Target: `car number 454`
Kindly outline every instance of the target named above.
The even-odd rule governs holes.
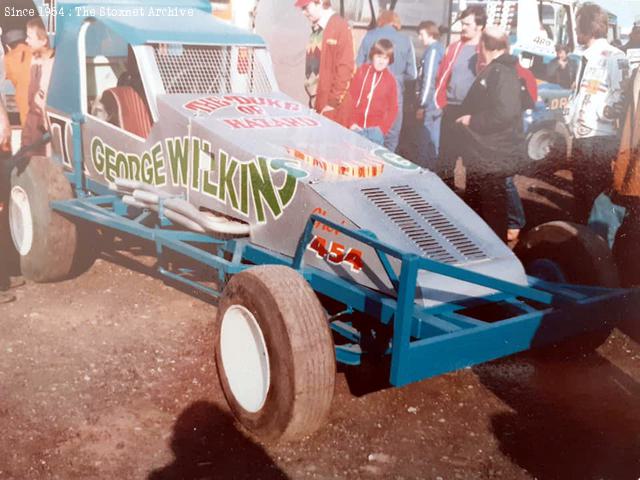
[[[326,238],[315,235],[307,248],[315,253],[317,257],[325,260],[330,263],[337,265],[344,264],[348,265],[352,272],[360,272],[363,266],[362,253],[360,250],[353,248],[347,248],[339,242],[335,241],[328,242]]]

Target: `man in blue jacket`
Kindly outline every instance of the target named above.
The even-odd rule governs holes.
[[[418,85],[418,109],[416,113],[417,120],[422,120],[423,126],[419,134],[417,160],[418,164],[431,170],[435,169],[437,161],[442,111],[435,106],[434,97],[437,71],[444,54],[444,48],[439,41],[440,32],[436,24],[431,21],[422,21],[418,27],[418,34],[420,39],[426,47],[421,61]]]
[[[415,80],[417,76],[415,53],[413,45],[409,37],[399,32],[401,25],[399,16],[394,11],[382,10],[378,18],[377,28],[369,31],[363,39],[357,54],[356,62],[358,66],[367,62],[370,50],[376,41],[382,39],[388,39],[393,44],[394,60],[388,67],[395,76],[398,89],[398,113],[394,124],[385,137],[384,146],[392,151],[396,150],[399,142],[403,113],[403,95],[405,82]]]

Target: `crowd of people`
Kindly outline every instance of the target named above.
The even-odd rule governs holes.
[[[403,117],[403,102],[407,82],[417,79],[417,118],[420,128],[416,162],[438,173],[448,185],[454,187],[454,168],[459,157],[465,158],[468,175],[466,199],[504,240],[514,240],[525,222],[523,206],[513,182],[513,175],[524,156],[524,136],[520,119],[524,110],[531,107],[537,96],[535,78],[508,54],[509,46],[506,34],[494,28],[486,28],[487,17],[483,7],[470,7],[461,14],[461,40],[450,45],[446,52],[440,40],[441,30],[434,21],[421,22],[417,31],[425,49],[418,68],[414,49],[410,38],[402,33],[399,16],[393,11],[381,11],[376,26],[365,35],[354,59],[350,54],[352,41],[347,23],[334,11],[327,0],[296,0],[296,6],[302,9],[312,25],[306,60],[306,84],[311,107],[394,152],[398,146]],[[491,102],[479,102],[489,94],[494,96]],[[328,102],[320,92],[331,92]],[[484,67],[494,59],[494,64],[489,70]],[[516,72],[514,77],[501,75]],[[474,95],[468,95],[475,85]]]
[[[497,27],[487,25],[487,16],[483,6],[471,6],[458,15],[461,26],[460,38],[445,49],[440,40],[441,30],[435,22],[426,20],[418,25],[418,34],[425,50],[417,69],[413,48],[407,36],[400,32],[400,20],[394,12],[382,11],[376,28],[366,33],[355,59],[351,54],[351,36],[347,22],[331,9],[329,0],[297,0],[295,5],[302,9],[312,25],[312,35],[307,54],[306,82],[314,81],[323,91],[330,92],[330,109],[343,109],[339,123],[392,150],[397,148],[407,81],[417,79],[417,121],[419,125],[418,147],[415,161],[436,173],[454,189],[454,169],[461,159],[466,171],[465,200],[504,241],[515,241],[525,224],[524,210],[513,178],[527,163],[522,117],[525,111],[534,107],[538,95],[536,77],[511,54],[508,35]],[[625,93],[630,74],[629,64],[624,52],[607,41],[608,19],[607,12],[595,3],[585,3],[577,11],[577,39],[584,50],[579,64],[569,58],[566,46],[557,45],[557,57],[545,66],[544,79],[572,92],[566,121],[573,137],[572,168],[575,203],[574,221],[585,224],[597,195],[611,190],[613,179],[612,166],[621,148],[620,136],[625,104]],[[621,231],[638,239],[637,213],[628,213]],[[327,113],[319,96],[310,95],[310,105],[323,115]],[[637,25],[626,48],[634,48],[640,33]],[[638,212],[632,197],[623,199],[628,212]],[[340,36],[324,25],[340,25]],[[319,64],[330,68],[313,68]],[[323,61],[325,54],[332,60]]]

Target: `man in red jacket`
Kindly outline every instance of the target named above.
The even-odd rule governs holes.
[[[439,158],[436,171],[448,185],[453,186],[454,170],[456,159],[461,156],[460,141],[460,128],[455,121],[462,115],[461,106],[476,76],[484,66],[479,55],[479,45],[481,36],[487,20],[487,16],[482,6],[472,6],[460,13],[461,29],[461,40],[450,44],[439,67],[436,81],[435,102],[436,107],[443,110],[441,125]]]
[[[330,0],[296,0],[295,6],[301,9],[312,25],[312,31],[306,54],[305,86],[310,98],[310,104],[318,113],[322,114],[346,127],[350,127],[351,97],[348,91],[350,82],[355,70],[355,64],[352,35],[349,25],[345,20],[332,10]]]

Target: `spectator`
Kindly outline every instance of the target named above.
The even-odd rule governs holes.
[[[437,76],[435,96],[435,107],[443,110],[439,146],[439,157],[436,171],[450,187],[454,187],[454,169],[457,158],[461,156],[460,128],[455,122],[462,114],[461,105],[482,66],[482,62],[478,55],[480,39],[487,20],[484,8],[480,6],[471,6],[463,11],[460,15],[461,25],[461,40],[450,44],[440,65]]]
[[[40,140],[46,130],[46,100],[54,58],[54,51],[50,46],[48,36],[43,23],[40,19],[33,19],[28,22],[26,27],[27,35],[26,41],[32,52],[33,58],[30,72],[29,89],[29,107],[22,134],[22,146],[29,146]],[[42,146],[37,149],[31,151],[31,155],[45,155],[46,149]]]
[[[363,39],[357,54],[356,61],[358,65],[364,64],[367,60],[371,48],[377,40],[384,38],[389,40],[393,44],[394,56],[394,61],[389,68],[395,77],[398,89],[398,114],[392,128],[385,137],[384,147],[392,151],[396,151],[399,141],[403,118],[403,99],[405,82],[415,80],[417,76],[415,53],[413,45],[409,37],[400,32],[401,26],[399,15],[393,11],[383,10],[379,15],[376,28],[368,32]]]
[[[32,54],[30,49],[25,42],[25,33],[21,30],[14,29],[8,31],[2,35],[2,41],[7,47],[8,51],[5,57],[6,77],[13,85],[16,92],[15,96],[18,109],[20,116],[20,122],[24,126],[28,110],[29,102],[28,98],[30,70],[31,66]]]
[[[380,39],[374,43],[369,53],[369,63],[365,63],[358,68],[350,87],[350,93],[355,102],[351,122],[351,129],[356,131],[370,140],[383,146],[385,136],[393,125],[397,115],[397,87],[395,79],[388,67],[394,63],[394,52],[393,45],[388,39]]]
[[[426,48],[420,64],[420,72],[418,86],[418,109],[416,113],[416,119],[422,121],[422,127],[419,137],[417,161],[420,165],[431,170],[435,169],[438,153],[440,130],[441,110],[435,106],[435,81],[437,72],[444,53],[444,49],[440,42],[440,32],[436,24],[431,21],[422,21],[418,27],[418,36]]]
[[[522,83],[516,67],[519,59],[509,54],[509,43],[507,35],[497,27],[491,26],[486,29],[481,37],[480,50],[483,62],[488,65],[476,78],[461,107],[462,115],[457,119],[457,123],[465,127],[465,137],[457,139],[466,146],[464,151],[467,173],[467,202],[487,223],[501,239],[507,240],[508,216],[507,208],[508,202],[506,178],[513,175],[521,165],[525,156],[522,118],[523,108]]]
[[[2,218],[0,225],[1,230],[6,224],[5,218],[8,205],[8,173],[3,162],[8,155],[2,148],[10,142],[11,130],[8,117],[2,100],[0,98],[0,214]],[[7,292],[10,286],[10,279],[8,269],[5,261],[7,256],[6,252],[0,251],[0,304],[14,301],[15,297]],[[8,232],[0,231],[0,240],[4,240]],[[0,242],[0,248],[4,248],[4,242]]]
[[[560,85],[564,88],[569,89],[573,88],[577,73],[577,65],[568,56],[567,48],[562,45],[556,45],[555,49],[556,53],[556,58],[551,61],[547,66],[547,71],[546,78],[549,82]]]
[[[640,49],[640,25],[635,25],[632,30],[629,37],[629,41],[620,49],[626,53],[632,49]]]
[[[618,154],[613,166],[613,190],[616,195],[615,202],[626,207],[626,213],[622,224],[617,233],[613,248],[613,252],[620,274],[620,279],[623,286],[640,286],[640,280],[640,217],[640,123],[636,120],[640,114],[640,70],[636,70],[632,82],[632,90],[627,110]]]
[[[295,6],[301,9],[311,24],[312,31],[306,53],[306,76],[305,87],[310,98],[310,105],[319,113],[349,128],[352,103],[348,90],[355,68],[352,34],[347,22],[332,10],[330,0],[296,0]]]
[[[569,111],[566,120],[574,138],[572,153],[573,186],[575,205],[575,220],[581,223],[586,223],[595,198],[611,185],[611,163],[615,158],[619,144],[618,122],[622,116],[623,98],[623,89],[629,73],[629,66],[624,53],[610,45],[607,40],[608,20],[607,13],[598,5],[591,3],[581,5],[576,16],[578,42],[585,47],[575,89],[569,104]]]

